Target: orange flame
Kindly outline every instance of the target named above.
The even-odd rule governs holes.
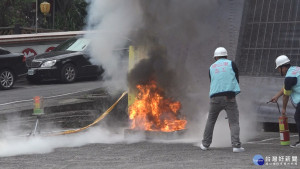
[[[129,107],[129,117],[131,121],[131,129],[141,130],[169,132],[179,130],[185,129],[187,121],[183,119],[178,118],[181,105],[179,101],[174,102],[168,98],[164,98],[164,93],[162,89],[158,87],[156,81],[152,80],[147,84],[143,85],[138,85],[136,86],[139,92],[134,103]]]

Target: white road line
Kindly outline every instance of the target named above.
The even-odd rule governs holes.
[[[253,142],[249,141],[251,142],[245,142],[248,144],[264,144],[262,143],[264,142],[273,140],[277,140],[280,138],[278,137],[274,138],[270,138],[258,141],[251,141]],[[296,137],[299,135],[291,135],[293,136],[289,136],[292,137]],[[272,144],[270,143],[264,143],[265,144]]]
[[[26,102],[33,101],[33,99],[27,99],[29,100],[24,100],[16,101],[5,103],[0,104],[0,106],[12,104]]]
[[[70,95],[79,93],[88,91],[93,90],[95,89],[85,89],[87,90],[83,90],[75,92],[68,93],[57,95],[44,97],[44,99],[49,99],[58,97]],[[29,102],[34,100],[32,99],[28,99],[26,100],[22,100],[9,102],[0,104],[0,106],[8,105],[18,103]]]

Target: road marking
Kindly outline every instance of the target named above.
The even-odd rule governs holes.
[[[245,142],[248,144],[273,144],[271,143],[262,143],[268,141],[277,140],[280,138],[278,137],[274,138],[270,138],[262,140],[256,141]],[[292,137],[296,137],[299,135],[291,135],[293,136],[289,136]]]
[[[33,99],[27,99],[29,100],[24,100],[16,101],[5,103],[0,104],[0,106],[12,104],[16,103],[20,103],[24,102],[33,101]]]
[[[95,89],[85,89],[87,90],[76,91],[78,92],[73,92],[62,94],[51,96],[44,97],[44,99],[49,99],[59,97],[70,95],[79,93],[88,91],[93,90]],[[8,105],[17,103],[21,103],[33,101],[33,99],[29,99],[25,100],[22,100],[9,102],[0,104],[0,106]]]

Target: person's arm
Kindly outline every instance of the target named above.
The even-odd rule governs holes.
[[[232,68],[235,73],[235,76],[239,84],[239,72],[237,67],[235,63],[235,62],[232,61]]]
[[[290,96],[292,92],[292,87],[297,84],[297,78],[295,77],[286,77],[285,80],[284,84],[285,84],[283,91],[283,101],[282,112],[281,110],[282,115],[285,115],[286,111],[287,104]]]
[[[289,95],[283,95],[283,104],[281,112],[283,116],[284,114],[285,116],[287,104],[289,99]]]
[[[270,102],[276,103],[278,101],[279,97],[281,97],[282,96],[284,92],[284,88],[281,88],[281,89],[276,95],[271,98]]]

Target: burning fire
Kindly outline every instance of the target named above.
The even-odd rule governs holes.
[[[138,85],[136,86],[138,90],[138,94],[135,101],[129,108],[129,117],[132,121],[131,125],[131,129],[141,130],[156,131],[171,132],[173,131],[185,129],[187,121],[179,118],[179,111],[181,107],[181,103],[178,101],[173,101],[169,98],[164,98],[164,93],[162,89],[158,87],[155,80],[151,80],[148,84],[142,85]]]

